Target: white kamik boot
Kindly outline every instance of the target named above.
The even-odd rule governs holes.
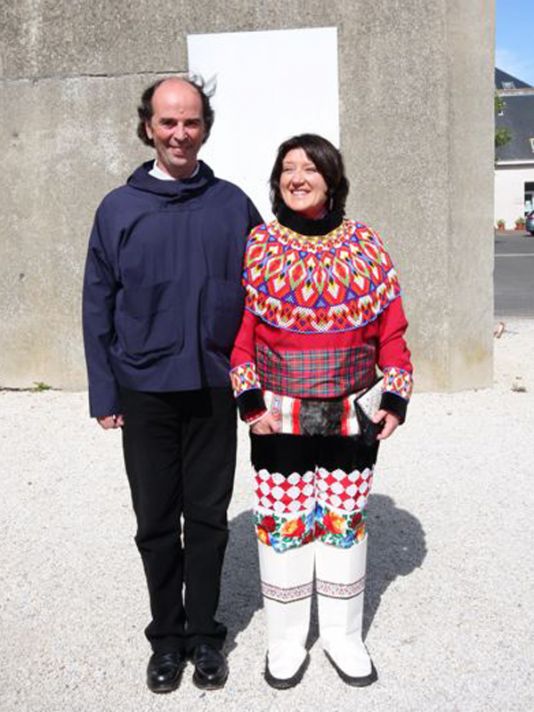
[[[318,606],[320,638],[325,653],[344,682],[354,686],[366,686],[372,684],[377,678],[377,673],[362,640],[362,630],[367,543],[367,535],[361,542],[345,549],[316,541],[316,586],[318,597]]]
[[[310,659],[305,647],[310,621],[310,607],[313,585],[314,547],[312,543],[278,553],[270,546],[258,542],[261,583],[267,626],[268,648],[265,678],[269,685],[278,689],[286,689],[294,686],[300,682]]]

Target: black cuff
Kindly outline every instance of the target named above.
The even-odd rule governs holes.
[[[255,413],[259,413],[266,410],[266,408],[263,396],[262,390],[258,388],[254,388],[246,391],[237,396],[236,400],[241,420],[243,420]]]
[[[387,391],[382,394],[380,405],[380,409],[385,410],[393,414],[399,418],[401,425],[405,421],[408,402],[403,398],[392,392]]]

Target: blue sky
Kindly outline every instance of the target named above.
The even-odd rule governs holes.
[[[534,86],[534,38],[532,31],[534,20],[534,0],[496,0],[496,47],[495,64],[499,68]]]

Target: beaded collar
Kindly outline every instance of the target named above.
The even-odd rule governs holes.
[[[244,282],[246,289],[246,307],[272,326],[302,333],[326,333],[351,330],[372,322],[401,292],[394,268],[379,236],[372,229],[361,223],[345,220],[328,234],[319,236],[302,235],[282,225],[276,220],[267,225],[261,225],[254,229],[249,238],[245,255]]]
[[[330,250],[342,244],[345,239],[347,229],[350,228],[350,221],[344,221],[334,229],[325,234],[313,234],[307,235],[299,233],[281,224],[276,220],[270,224],[273,234],[276,234],[278,240],[282,245],[295,247],[295,249],[306,250],[313,252],[321,252],[325,250]]]

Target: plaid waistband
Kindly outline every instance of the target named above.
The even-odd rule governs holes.
[[[370,386],[375,378],[376,370],[376,350],[374,346],[367,344],[354,348],[344,348],[317,350],[293,350],[275,351],[264,345],[258,345],[256,351],[257,369],[261,384],[266,389],[275,393],[283,393],[290,397],[323,398],[340,398]]]

